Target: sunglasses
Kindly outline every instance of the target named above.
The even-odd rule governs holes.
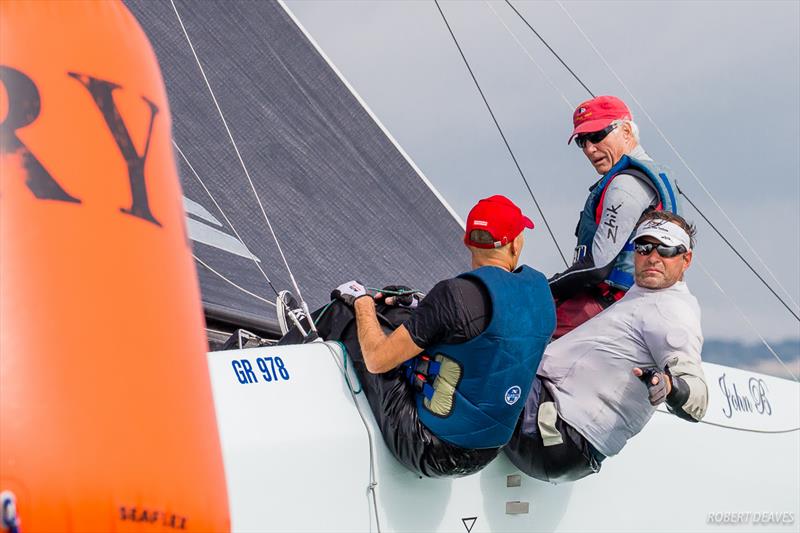
[[[634,243],[634,248],[637,253],[643,256],[649,256],[651,252],[655,249],[660,256],[666,258],[671,258],[684,253],[688,250],[684,245],[670,246],[657,243]]]
[[[586,144],[588,142],[595,144],[599,143],[605,139],[619,124],[613,123],[611,125],[601,130],[584,134],[581,134],[575,137],[575,141],[577,146],[582,149]]]

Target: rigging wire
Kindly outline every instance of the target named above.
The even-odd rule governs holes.
[[[627,86],[566,8],[560,0],[555,0],[562,10],[572,22],[587,42],[643,113],[656,130],[660,136],[669,147],[723,215],[727,221],[756,257],[772,278],[783,291],[794,306],[800,308],[786,288],[782,285],[776,276],[733,221],[682,156],[666,136],[651,116]],[[793,316],[799,320],[798,315],[792,312]]]
[[[537,31],[533,27],[517,9],[511,4],[510,0],[505,0],[506,2],[511,8],[539,39],[553,54],[578,82],[594,99],[595,95],[588,87],[566,63]]]
[[[556,248],[564,263],[568,267],[569,265],[543,212],[524,173],[521,168],[511,147],[489,104],[479,83],[456,37],[440,5],[438,0],[433,0],[464,62],[497,129],[536,207]]]
[[[699,260],[697,260],[698,265],[702,271],[706,274],[719,291],[723,293],[743,319],[751,328],[756,334],[769,351],[778,361],[782,365],[786,371],[795,381],[799,381],[798,378],[784,362],[762,335],[758,331],[755,326],[741,309],[728,295],[719,283],[711,274]]]
[[[699,179],[668,140],[643,107],[608,63],[559,0],[555,0],[565,12],[609,69],[645,114],[650,122],[658,131],[661,136],[678,156],[686,167],[695,178],[707,194],[711,196],[710,192],[703,186]],[[717,288],[734,307],[739,313],[745,321],[756,334],[767,349],[780,363],[791,377],[797,382],[797,378],[771,346],[755,327],[755,326],[710,273],[698,261],[700,267]],[[678,189],[680,194],[697,210],[700,215],[704,219],[745,263],[753,272],[787,308],[797,319],[797,316],[776,293],[769,285],[744,259],[738,252],[682,191]],[[506,0],[509,5],[523,20],[529,27],[560,60],[560,58],[513,6]],[[587,91],[590,95],[595,96],[565,63],[564,65]],[[781,288],[788,294],[788,292],[780,283],[771,271],[759,257],[761,261]],[[722,210],[718,203],[712,198],[716,205]],[[730,222],[729,216],[723,212]],[[751,249],[758,257],[758,254],[751,248]],[[790,300],[797,305],[793,300],[789,297]],[[743,239],[747,242],[743,235]]]
[[[199,258],[196,254],[193,254],[194,259],[203,266],[226,282],[228,283],[237,289],[266,303],[276,308],[276,303],[266,299],[240,286],[235,283],[206,263]]]
[[[240,152],[220,106],[218,102],[191,40],[182,20],[175,4],[174,0],[170,0],[171,4],[204,80],[224,126],[241,165],[249,183],[281,257],[289,275],[290,279],[305,312],[306,316],[310,316],[310,312],[286,258],[276,234],[259,196],[256,189],[247,167]],[[303,330],[295,316],[291,311],[289,315],[298,327]],[[311,326],[312,330],[316,332],[316,327],[312,321]],[[274,286],[270,283],[276,294],[280,297]]]
[[[207,194],[217,208],[219,212],[231,228],[239,242],[246,248],[247,247],[233,224],[194,168],[184,153],[173,138],[172,143],[185,162],[190,170]],[[239,290],[271,305],[277,308],[277,304],[261,297],[238,285],[205,263],[193,254],[196,260],[202,265],[228,283]],[[260,262],[251,252],[250,256],[256,266],[272,289],[285,305],[286,301],[276,289],[267,275],[262,268]],[[299,319],[294,312],[289,312],[288,315],[294,324],[305,337],[306,334],[305,330],[299,322]]]
[[[199,175],[184,153],[174,139],[172,141],[173,145],[189,168],[192,174],[200,184],[226,222],[231,228],[239,242],[247,248],[243,240],[233,224]],[[254,255],[250,254],[252,260],[276,295],[279,293],[263,269],[260,263]]]
[[[678,186],[676,182],[676,187],[681,195],[685,197],[690,204],[698,213],[711,227],[718,235],[765,286],[786,308],[799,322],[800,320],[800,316],[791,309],[788,305],[763,278],[738,251],[716,227]]]
[[[547,82],[560,96],[572,113],[575,107],[555,83],[546,73],[539,63],[535,59],[530,52],[519,39],[502,18],[489,0],[484,0],[484,2],[506,29],[520,47],[534,64]]]

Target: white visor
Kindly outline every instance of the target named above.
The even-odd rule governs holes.
[[[664,220],[647,220],[638,226],[632,239],[634,241],[643,236],[651,236],[667,246],[674,246],[683,245],[687,250],[691,249],[691,241],[687,232],[675,223]]]

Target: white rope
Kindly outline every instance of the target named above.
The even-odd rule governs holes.
[[[735,302],[727,293],[718,282],[697,258],[695,261],[701,269],[717,288],[725,297],[734,308],[740,314],[742,318],[755,333],[764,345],[775,358],[784,368],[789,375],[796,381],[798,381],[797,377],[785,363],[761,334],[752,322]]]
[[[561,90],[546,73],[528,50],[497,12],[494,8],[489,0],[484,0],[485,3],[494,14],[524,52],[537,68],[547,82],[561,97],[571,112],[573,111],[575,107]]]
[[[685,167],[729,223],[781,289],[793,305],[800,310],[800,305],[793,299],[791,295],[778,279],[733,221],[682,156],[675,147],[669,140],[654,120],[597,48],[592,41],[562,3],[560,0],[555,0],[597,55],[603,62],[616,79],[641,110],[662,138]]]
[[[201,185],[216,207],[233,231],[240,243],[247,248],[234,226],[222,208],[217,202],[212,194],[189,161],[174,139],[173,144],[184,160],[189,167],[192,173]],[[300,323],[294,311],[287,307],[287,314],[304,337],[306,337],[307,333]],[[262,268],[256,257],[250,254],[251,258],[266,280],[269,285],[279,298],[281,297],[269,278]],[[210,270],[235,287],[249,294],[254,294],[237,285],[201,261],[195,254],[195,258]],[[304,309],[309,316],[307,305],[303,302]],[[277,303],[267,302],[276,307]],[[286,303],[282,298],[281,300],[285,305]]]
[[[206,263],[200,259],[197,255],[193,254],[194,259],[203,266],[216,275],[237,289],[266,303],[274,307],[276,306],[275,302],[270,301],[238,285],[234,282],[229,279]]]
[[[349,392],[356,408],[358,414],[364,426],[368,437],[369,453],[369,482],[367,488],[368,493],[371,495],[375,517],[376,529],[380,533],[381,529],[375,489],[378,485],[375,473],[375,456],[372,432],[357,400],[356,393],[353,388],[345,366],[340,362],[335,350],[330,346],[329,342],[323,342],[324,346],[328,349],[337,366],[344,377]],[[347,358],[347,351],[343,344],[339,343],[344,358]],[[370,521],[370,530],[371,528],[371,519]],[[362,392],[364,387],[361,387]]]
[[[189,168],[191,172],[195,177],[218,210],[235,235],[238,241],[247,248],[243,240],[233,224],[217,201],[198,174],[184,153],[173,138],[173,145],[181,156]],[[251,259],[264,277],[269,285],[275,290],[270,279],[264,271],[259,262],[253,254],[250,254]]]
[[[303,298],[302,294],[286,258],[276,234],[268,217],[258,194],[256,188],[226,120],[223,112],[217,100],[213,90],[187,31],[183,23],[174,1],[170,0],[171,4],[204,80],[224,126],[256,199],[258,204],[289,275],[290,279],[300,301],[308,317],[309,316],[308,307]],[[316,328],[312,321],[311,328],[316,332]]]

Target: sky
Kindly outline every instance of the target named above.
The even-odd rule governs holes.
[[[800,39],[800,2],[657,2],[511,2],[595,94],[614,94],[627,101],[640,128],[642,145],[655,160],[671,168],[679,186],[798,314],[800,298]],[[518,203],[537,225],[528,236],[522,260],[549,275],[564,269],[563,263],[476,89],[433,1],[375,2],[289,0],[286,5],[420,169],[463,219],[477,199],[503,193]],[[440,3],[565,255],[571,260],[577,216],[597,175],[575,145],[567,145],[573,107],[590,96],[504,2],[477,1]],[[698,244],[687,282],[702,306],[704,336],[757,342],[760,335],[770,340],[800,337],[800,325],[685,201],[685,215],[698,226]],[[726,219],[731,219],[750,247]]]

